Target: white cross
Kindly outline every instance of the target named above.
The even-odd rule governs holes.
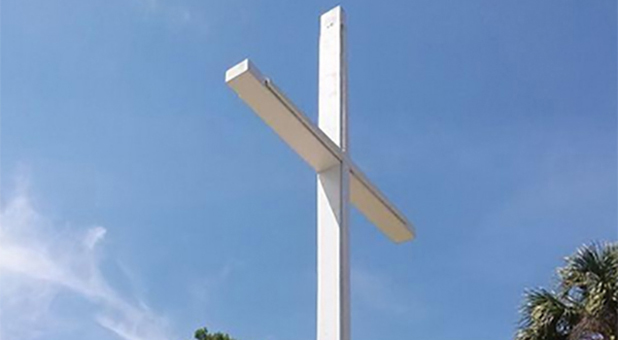
[[[269,126],[317,172],[317,340],[350,340],[350,292],[348,202],[352,203],[372,222],[393,241],[398,243],[412,239],[414,235],[413,226],[385,197],[350,160],[348,156],[347,101],[347,72],[344,12],[341,7],[336,7],[321,16],[319,50],[319,125],[315,125],[279,90],[269,78],[264,77],[248,59],[226,71],[226,82]]]

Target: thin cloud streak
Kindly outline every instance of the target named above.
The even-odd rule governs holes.
[[[210,30],[209,24],[203,15],[195,9],[187,6],[177,4],[177,3],[160,0],[132,0],[148,17],[161,20],[167,24],[177,27],[184,27],[184,26],[195,29],[199,33],[207,34]]]
[[[170,333],[167,320],[150,310],[145,303],[132,303],[123,298],[110,284],[101,269],[101,245],[107,232],[103,226],[94,226],[83,232],[64,230],[37,212],[31,201],[27,188],[27,181],[20,180],[15,195],[9,199],[0,212],[0,274],[2,285],[0,292],[0,302],[2,309],[0,316],[0,339],[32,339],[61,327],[62,322],[54,314],[51,308],[53,301],[69,293],[71,297],[77,296],[93,307],[90,315],[84,315],[115,334],[120,338],[128,340],[146,339],[151,340],[164,340],[174,338]],[[82,313],[78,315],[71,315],[72,324],[84,324]]]

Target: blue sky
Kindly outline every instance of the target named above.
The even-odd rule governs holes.
[[[224,71],[248,56],[312,119],[316,120],[318,16],[338,4],[326,1],[3,0],[1,6],[1,119],[0,338],[4,339],[189,339],[198,326],[229,332],[241,340],[315,339],[315,178],[312,170],[269,130],[224,83]],[[494,1],[419,0],[415,1],[343,1],[348,17],[351,152],[356,162],[417,226],[418,239],[396,247],[354,210],[351,219],[353,339],[508,339],[512,336],[523,289],[551,283],[555,267],[581,243],[617,239],[617,6],[615,1],[546,0]]]

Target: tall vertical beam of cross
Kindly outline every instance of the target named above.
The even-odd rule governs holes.
[[[350,340],[350,290],[348,201],[349,203],[349,168],[347,162],[341,160],[331,167],[317,173],[317,300],[317,340]],[[321,16],[320,23],[319,52],[319,74],[318,109],[319,117],[318,126],[340,149],[346,159],[348,146],[347,111],[347,64],[345,46],[345,17],[341,7],[337,7]]]
[[[320,17],[319,66],[319,121],[317,127],[267,78],[263,76],[248,59],[226,71],[226,82],[255,112],[267,124],[317,172],[317,340],[350,340],[350,265],[349,252],[348,207],[350,202],[393,241],[398,243],[410,240],[415,236],[413,225],[385,197],[350,160],[348,153],[347,76],[345,15],[341,7],[336,7]]]

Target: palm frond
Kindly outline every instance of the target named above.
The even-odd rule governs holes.
[[[583,296],[585,299],[591,288],[599,282],[615,284],[618,280],[618,245],[606,243],[593,243],[580,247],[575,254],[566,258],[566,265],[558,270],[560,280],[561,290],[566,291],[573,289],[579,289],[583,291]]]
[[[577,309],[573,307],[569,301],[564,300],[559,296],[553,292],[543,289],[529,291],[526,293],[525,302],[520,311],[522,317],[520,321],[520,330],[516,337],[519,340],[547,339],[556,340],[567,339],[572,323],[576,323],[579,316]]]
[[[562,296],[569,296],[579,301],[584,305],[587,318],[598,320],[607,320],[612,323],[616,318],[616,311],[618,307],[618,244],[600,244],[596,243],[581,247],[574,255],[566,259],[567,264],[559,270],[561,281]]]

